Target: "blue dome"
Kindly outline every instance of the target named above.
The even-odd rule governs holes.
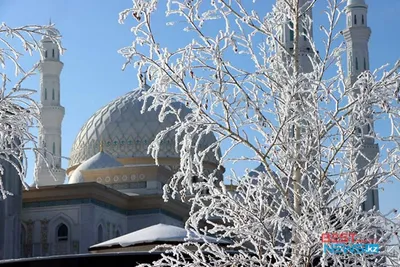
[[[110,168],[115,167],[119,167],[123,166],[122,164],[112,157],[106,153],[104,152],[98,152],[98,153],[87,160],[81,164],[78,168],[74,170],[69,180],[68,184],[79,183],[84,182],[83,176],[81,172],[82,171],[94,169]]]

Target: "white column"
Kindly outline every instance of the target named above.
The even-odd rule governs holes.
[[[368,45],[371,33],[371,30],[368,26],[367,14],[368,8],[364,0],[349,0],[346,9],[346,19],[347,27],[343,32],[347,47],[347,58],[349,86],[353,85],[359,75],[363,72],[369,69],[369,50]],[[379,148],[374,139],[369,137],[364,137],[360,152],[369,159],[367,160],[361,156],[356,159],[357,166],[360,170],[358,175],[361,179],[365,174],[362,169],[373,159],[379,154]],[[363,210],[369,210],[373,208],[379,209],[379,197],[377,189],[372,189],[367,194],[367,199],[363,205]],[[363,125],[361,128],[364,133],[368,133],[373,127],[371,117],[371,123],[368,125]],[[354,97],[358,97],[356,93]]]
[[[65,179],[65,171],[61,166],[62,145],[61,132],[62,121],[65,113],[64,107],[60,105],[60,74],[64,65],[60,60],[60,52],[57,45],[52,42],[49,38],[46,37],[41,40],[42,49],[41,58],[39,65],[41,97],[41,120],[42,126],[40,130],[39,137],[40,147],[45,150],[46,159],[50,165],[51,174],[46,166],[45,161],[41,159],[37,160],[36,164],[38,169],[38,185],[42,186],[59,184],[63,184]]]
[[[304,73],[310,73],[313,69],[312,65],[309,59],[309,55],[311,55],[312,51],[311,49],[310,40],[306,38],[304,38],[302,34],[305,32],[313,38],[313,28],[312,21],[304,20],[299,25],[300,30],[299,47],[299,58],[301,71]],[[282,34],[281,42],[285,45],[285,48],[289,51],[293,51],[294,47],[293,43],[294,41],[294,32],[290,29],[293,28],[293,24],[289,22],[289,24],[284,27]],[[312,8],[309,8],[309,4],[312,1],[306,0],[299,0],[299,7],[301,8],[301,12],[305,12],[309,17],[312,20]],[[278,2],[285,3],[287,3],[281,0],[277,0]]]

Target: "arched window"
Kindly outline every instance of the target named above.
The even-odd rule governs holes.
[[[357,25],[357,17],[358,16],[354,15],[354,24]]]
[[[358,63],[358,59],[356,56],[355,61],[355,67],[357,71],[359,68]]]
[[[52,56],[54,59],[55,55],[55,51],[56,50],[52,49]]]
[[[55,147],[55,142],[53,142],[53,148],[52,146],[53,156],[55,154],[56,146]]]
[[[103,242],[103,229],[102,225],[100,225],[98,226],[97,235],[97,241],[98,243]]]
[[[55,100],[55,91],[53,87],[52,92],[52,100]]]
[[[57,229],[57,241],[60,242],[64,241],[68,241],[68,229],[66,225],[64,224],[60,224],[58,228]]]
[[[119,237],[120,235],[120,231],[118,230],[116,230],[116,236],[114,237]]]
[[[47,58],[47,49],[45,52],[45,58]]]
[[[47,88],[45,88],[44,97],[46,101],[47,99]]]
[[[362,25],[364,25],[365,24],[364,15],[362,15]]]

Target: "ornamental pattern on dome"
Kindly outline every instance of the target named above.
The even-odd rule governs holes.
[[[118,98],[97,111],[83,126],[77,136],[73,144],[70,156],[69,168],[86,160],[99,152],[101,143],[105,152],[116,158],[145,157],[151,157],[147,152],[148,146],[159,132],[174,124],[176,120],[171,116],[167,116],[162,124],[158,119],[158,112],[153,110],[141,114],[141,110],[144,102],[138,100],[143,90],[134,90]],[[160,147],[159,157],[179,157],[175,150],[175,139],[174,132],[169,132],[161,144]],[[204,148],[215,141],[214,135],[210,134],[203,141],[201,145]],[[181,107],[183,117],[191,111],[179,102],[175,104]],[[214,161],[211,156],[206,160]]]

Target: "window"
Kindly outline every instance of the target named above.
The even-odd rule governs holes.
[[[357,17],[358,16],[354,15],[354,24],[357,25]]]
[[[362,24],[364,25],[365,24],[364,15],[362,15]]]
[[[294,138],[295,136],[295,125],[291,125],[289,129],[289,136],[290,138]]]
[[[290,41],[294,41],[294,37],[293,24],[291,21],[289,24],[289,29],[290,33],[289,31],[290,37],[289,35]]]
[[[52,92],[52,100],[55,100],[55,91],[53,87]]]
[[[100,225],[98,226],[97,235],[97,241],[98,243],[103,242],[103,229],[102,225]]]
[[[45,58],[47,58],[47,49],[45,52]]]
[[[66,225],[64,224],[60,224],[57,230],[57,241],[68,241],[68,229]]]
[[[55,55],[55,51],[56,50],[52,49],[52,56],[54,59]]]
[[[55,154],[55,150],[56,150],[55,146],[55,142],[53,142],[53,147],[52,148],[53,152],[53,156]]]
[[[372,206],[375,206],[376,209],[375,196],[375,191],[373,190],[371,190],[371,194]]]
[[[358,59],[356,56],[355,61],[355,67],[357,71],[359,69],[358,64]]]
[[[45,88],[44,97],[46,101],[47,99],[47,88]]]

